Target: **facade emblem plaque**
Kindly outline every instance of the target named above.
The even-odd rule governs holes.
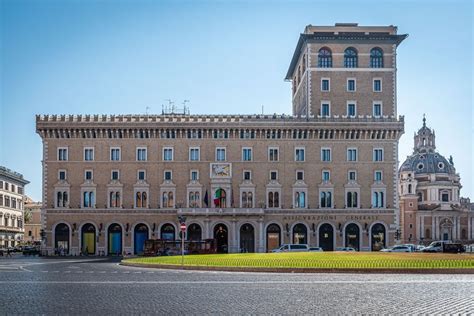
[[[231,163],[211,163],[210,166],[210,177],[215,179],[216,178],[231,178],[232,174],[232,172]]]

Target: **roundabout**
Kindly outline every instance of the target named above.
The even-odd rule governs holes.
[[[274,253],[193,255],[185,256],[182,263],[182,256],[143,257],[124,259],[121,264],[129,266],[153,268],[164,268],[194,270],[240,271],[253,272],[341,272],[364,273],[452,273],[474,274],[474,256],[467,254],[439,254],[417,253],[389,253],[329,252],[325,253],[309,252],[300,252],[298,253]]]

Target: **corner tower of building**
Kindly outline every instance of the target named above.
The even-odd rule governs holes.
[[[324,117],[337,116],[355,117],[360,116],[390,117],[397,115],[396,100],[396,50],[398,46],[408,35],[397,35],[397,26],[360,26],[356,23],[336,23],[335,26],[316,26],[308,25],[300,36],[285,79],[292,81],[292,93],[293,115],[300,116],[320,116]]]

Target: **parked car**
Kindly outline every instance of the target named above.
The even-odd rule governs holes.
[[[309,246],[306,244],[285,244],[278,248],[274,249],[271,251],[277,253],[282,252],[305,252],[309,251]]]
[[[313,252],[323,252],[324,250],[320,247],[310,247],[308,251]]]
[[[23,255],[40,255],[40,251],[39,247],[27,246],[26,245],[23,249]]]
[[[354,248],[350,247],[337,247],[336,250],[337,251],[353,252],[357,251]]]
[[[413,252],[413,248],[407,245],[398,245],[390,248],[382,249],[381,252]]]

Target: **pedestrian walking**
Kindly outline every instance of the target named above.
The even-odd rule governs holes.
[[[8,257],[12,258],[11,251],[8,247],[7,249],[7,259]]]

